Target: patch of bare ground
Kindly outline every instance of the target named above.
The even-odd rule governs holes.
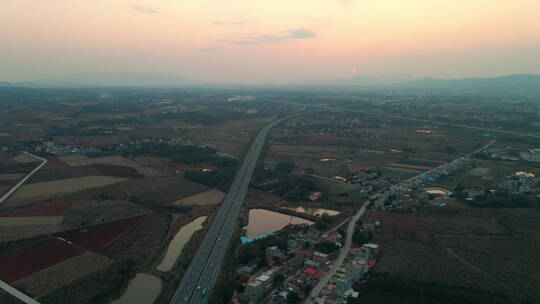
[[[107,268],[113,261],[103,256],[87,251],[87,252],[69,259],[53,266],[34,273],[19,280],[14,283],[15,286],[23,290],[35,298],[39,298],[67,285],[98,271]]]
[[[198,193],[188,197],[181,199],[172,203],[175,205],[180,206],[213,206],[218,204],[222,201],[225,196],[224,192],[215,189],[211,189],[206,191]]]

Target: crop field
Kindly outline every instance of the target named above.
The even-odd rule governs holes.
[[[55,226],[60,224],[63,220],[63,216],[32,216],[30,217],[0,217],[0,227],[5,226],[10,226],[14,228],[17,226],[46,225],[50,225]]]
[[[35,298],[39,298],[48,294],[62,287],[72,283],[91,274],[106,268],[111,265],[112,261],[104,256],[87,251],[83,253],[52,266],[36,272],[22,278],[14,282],[14,286],[23,290],[27,293]]]
[[[4,164],[0,165],[0,169],[3,175],[4,174],[21,174],[19,173],[25,174],[31,171],[37,166],[37,162],[32,162],[34,163],[12,163]]]
[[[69,167],[69,165],[61,160],[56,158],[52,158],[54,159],[48,159],[47,163],[44,165],[42,169],[49,169],[64,168]]]
[[[88,226],[112,221],[137,215],[148,214],[150,211],[140,205],[123,200],[103,200],[91,199],[89,200],[79,200],[74,202],[71,208],[64,218],[62,225],[68,227],[73,227]]]
[[[9,252],[0,258],[0,279],[11,283],[18,280],[23,277],[61,262],[84,252],[85,250],[55,238],[51,238],[32,246]]]
[[[91,166],[78,166],[76,167],[55,168],[47,169],[43,168],[36,172],[26,183],[27,184],[37,183],[51,181],[80,177],[91,176],[97,176],[102,175],[100,172]]]
[[[482,274],[477,272],[453,257],[440,246],[425,245],[415,242],[394,238],[390,238],[382,237],[376,241],[381,243],[384,251],[374,271],[380,273],[389,273],[395,276],[403,278],[427,283],[434,282],[442,283],[454,286],[473,286],[482,290],[490,290],[493,286],[493,282],[487,278]]]
[[[116,183],[125,179],[103,176],[83,176],[85,177],[68,178],[66,179],[23,185],[7,202],[38,197],[40,198],[45,197],[53,197],[86,189],[100,187]]]
[[[234,121],[227,121],[218,125],[197,129],[190,129],[185,133],[186,138],[198,143],[204,143],[227,154],[237,157],[240,157],[245,148],[249,146],[250,141],[259,129],[272,120],[272,117],[257,117],[259,118],[245,119]]]
[[[64,232],[58,234],[58,237],[65,239],[75,244],[79,247],[81,247],[91,251],[98,252],[102,249],[119,235],[134,225],[145,217],[147,215],[141,215],[97,225],[86,228],[73,230]]]
[[[72,202],[68,201],[48,201],[22,208],[3,212],[0,213],[0,217],[17,217],[46,216],[62,216],[66,214],[72,206]]]
[[[318,113],[313,117],[304,116],[296,119],[292,119],[272,131],[268,149],[265,155],[265,163],[291,162],[296,164],[298,173],[307,168],[314,168],[315,174],[327,177],[341,176],[371,168],[384,167],[397,171],[413,173],[419,173],[453,159],[476,150],[478,144],[490,141],[486,138],[464,138],[454,131],[441,128],[434,129],[429,133],[417,132],[422,126],[404,122],[380,119],[376,120],[367,117],[367,122],[362,120],[366,117],[351,119],[356,114],[337,114],[327,115]],[[335,159],[331,161],[321,161],[326,158]]]
[[[13,159],[18,162],[23,163],[31,163],[38,162],[40,161],[36,158],[25,154],[20,154],[16,156]]]
[[[211,189],[179,200],[174,202],[173,205],[186,206],[211,206],[219,204],[223,199],[225,197],[225,193],[221,191],[215,189]]]
[[[15,181],[21,179],[25,175],[21,173],[16,173],[14,174],[0,174],[0,181]]]
[[[129,195],[133,195],[158,204],[167,204],[209,189],[207,186],[200,184],[191,182],[178,177],[146,177],[148,178],[133,179],[122,183],[125,187]]]
[[[137,175],[137,170],[133,169],[132,167],[115,165],[105,164],[95,164],[91,166],[98,171],[103,175],[106,176],[127,177],[133,177]]]
[[[170,166],[171,162],[172,163],[170,159],[151,156],[136,156],[132,160],[143,166],[143,168],[147,168],[152,169],[161,174],[156,176],[163,176],[169,173],[175,173]],[[148,176],[155,176],[153,175],[142,174]]]
[[[127,199],[128,195],[125,190],[124,186],[120,183],[114,183],[105,186],[86,189],[71,193],[62,195],[61,198],[63,200],[80,200],[101,199],[102,197],[106,197],[110,199],[121,200]]]
[[[164,174],[152,168],[144,166],[129,159],[118,155],[102,157],[94,158],[89,158],[85,156],[81,155],[70,155],[60,158],[71,166],[79,166],[99,164],[104,165],[108,165],[128,167],[132,168],[142,175],[147,176],[160,176]]]
[[[159,213],[154,213],[148,215],[137,224],[107,245],[100,253],[105,256],[112,259],[126,258],[130,258],[141,264],[146,264],[157,255],[159,251],[163,249],[165,236],[171,232],[169,218],[167,214]]]
[[[508,295],[513,295],[523,299],[540,299],[540,262],[537,257],[540,247],[540,214],[534,210],[518,209],[475,209],[466,207],[461,209],[447,208],[439,208],[421,209],[414,213],[394,212],[368,212],[365,217],[378,219],[381,223],[381,230],[376,235],[375,242],[380,244],[382,249],[381,258],[374,271],[412,280],[426,282],[435,282],[487,291],[493,290]]]

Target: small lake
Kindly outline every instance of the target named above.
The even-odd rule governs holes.
[[[249,238],[255,238],[262,235],[279,230],[288,225],[289,224],[313,224],[313,222],[297,217],[283,214],[263,209],[251,209],[249,212],[249,217],[246,236]]]
[[[111,302],[111,304],[146,304],[153,303],[158,296],[161,291],[162,285],[161,280],[153,276],[142,273],[138,273],[130,282],[126,290],[123,294],[120,299]]]
[[[330,216],[334,216],[340,214],[340,212],[335,210],[325,209],[321,208],[305,207],[300,206],[298,207],[284,207],[284,209],[292,211],[299,213],[315,216],[320,217],[324,214],[326,214]]]
[[[202,216],[197,218],[191,222],[181,227],[173,239],[169,244],[167,251],[162,261],[156,268],[161,271],[170,271],[176,262],[181,253],[184,246],[190,239],[193,233],[203,228],[202,223],[206,220],[207,216]]]

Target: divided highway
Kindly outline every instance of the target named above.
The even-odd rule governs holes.
[[[270,129],[282,122],[296,115],[291,115],[273,121],[260,130],[250,147],[236,176],[220,208],[197,253],[191,263],[184,276],[171,301],[171,304],[192,304],[207,303],[218,274],[220,270],[229,243],[235,229],[235,225],[249,185],[252,175],[265,142],[266,137]]]

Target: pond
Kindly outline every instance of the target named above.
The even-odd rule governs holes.
[[[117,300],[110,303],[113,304],[144,304],[153,303],[161,291],[162,282],[161,284],[161,280],[153,276],[142,273],[138,273],[130,282],[129,285],[121,297]]]
[[[335,210],[325,209],[321,208],[305,207],[300,206],[296,207],[284,207],[284,209],[296,212],[310,215],[320,217],[324,214],[326,214],[330,216],[334,216],[340,214],[340,212]]]
[[[297,217],[284,214],[263,209],[251,209],[249,212],[249,219],[246,236],[249,238],[255,238],[262,235],[279,230],[288,225],[289,224],[313,224],[313,222]]]
[[[170,271],[176,262],[181,253],[184,246],[190,239],[193,234],[197,231],[203,228],[202,223],[206,220],[207,216],[202,216],[183,226],[177,233],[169,245],[166,253],[162,261],[156,268],[161,271]]]

